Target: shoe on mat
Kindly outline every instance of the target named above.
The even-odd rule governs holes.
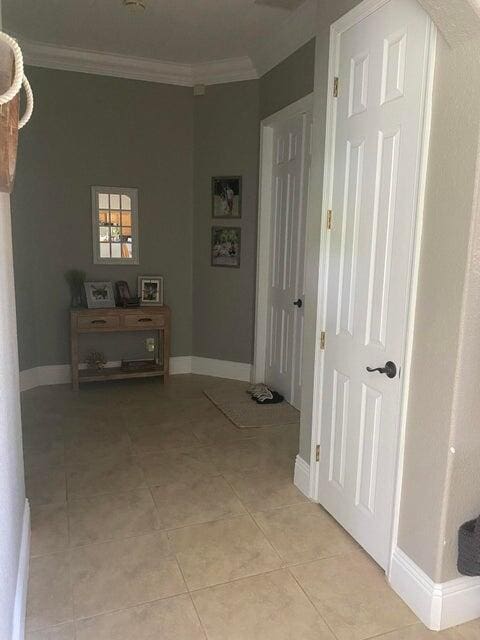
[[[256,399],[257,404],[277,404],[283,402],[284,398],[282,395],[275,391],[271,392],[270,393],[271,397],[264,397]]]

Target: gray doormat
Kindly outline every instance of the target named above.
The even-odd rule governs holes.
[[[279,404],[269,405],[261,405],[252,400],[250,395],[245,392],[250,385],[247,383],[231,381],[210,386],[202,391],[206,397],[234,424],[240,428],[255,428],[269,426],[279,426],[298,423],[300,419],[300,412],[285,401]]]

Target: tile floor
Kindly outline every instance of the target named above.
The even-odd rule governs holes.
[[[294,459],[298,443],[298,427],[293,425],[239,431],[203,396],[202,389],[220,381],[198,376],[175,376],[167,386],[153,380],[85,386],[78,395],[65,386],[43,387],[22,394],[27,493],[31,503],[32,521],[31,570],[27,612],[27,640],[336,640],[426,640],[437,637],[447,640],[471,640],[480,637],[480,624],[475,623],[440,634],[429,633],[388,586],[381,571],[321,507],[310,503],[292,485]]]

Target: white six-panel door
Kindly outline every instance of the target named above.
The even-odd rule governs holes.
[[[335,100],[334,158],[331,203],[333,222],[330,234],[326,297],[326,338],[323,375],[318,498],[320,502],[384,568],[388,565],[393,515],[401,394],[401,371],[403,364],[406,330],[424,115],[424,102],[431,22],[416,0],[391,0],[373,13],[339,35],[335,45],[340,94]],[[384,367],[389,360],[396,364],[397,374],[392,379],[379,372],[368,372],[367,368]]]
[[[304,316],[305,226],[310,165],[310,147],[311,113],[300,113],[274,126],[273,135],[272,206],[270,232],[270,266],[267,319],[266,382],[283,395],[288,402],[300,410]]]

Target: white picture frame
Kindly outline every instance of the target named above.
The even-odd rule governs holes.
[[[85,282],[84,285],[88,309],[105,308],[113,308],[116,306],[113,286],[112,282],[100,281],[95,282]]]
[[[140,299],[141,306],[164,306],[164,280],[163,276],[138,276],[138,296]]]

